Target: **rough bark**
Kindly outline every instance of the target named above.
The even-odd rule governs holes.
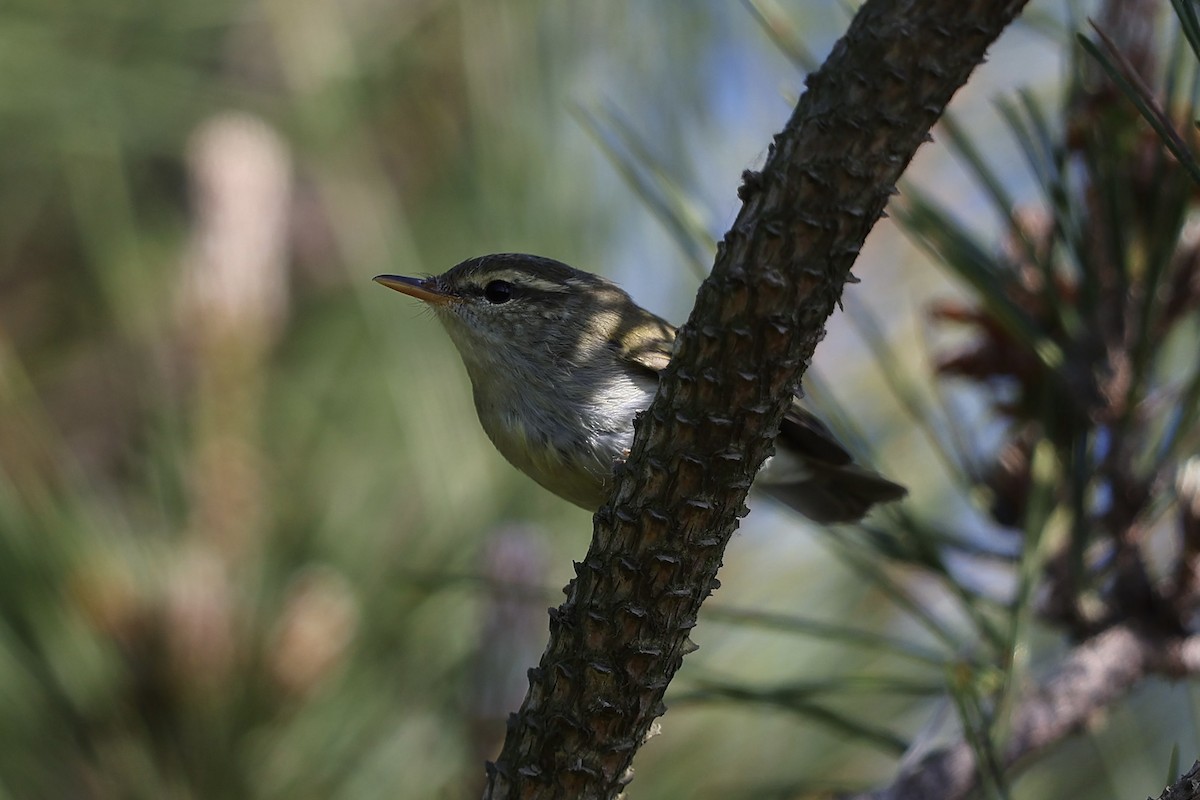
[[[613,499],[596,514],[592,546],[566,591],[566,603],[551,612],[550,641],[538,667],[530,671],[530,689],[520,710],[511,719],[499,761],[488,765],[487,798],[611,798],[629,781],[631,760],[663,709],[662,694],[688,651],[701,602],[714,590],[725,546],[745,510],[744,500],[756,471],[769,454],[783,414],[834,309],[855,258],[903,171],[950,99],[984,57],[986,50],[1027,0],[868,0],[807,88],[784,131],[777,136],[762,173],[745,175],[742,210],[720,247],[712,275],[704,283],[653,406],[638,422],[632,454],[618,478]]]
[[[1158,800],[1197,800],[1200,796],[1200,761],[1196,761],[1188,772],[1184,774],[1173,784],[1165,788]]]

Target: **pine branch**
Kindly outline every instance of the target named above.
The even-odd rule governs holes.
[[[748,172],[739,193],[745,205],[720,246],[712,275],[704,283],[653,406],[639,419],[631,457],[619,476],[613,499],[596,514],[593,541],[562,606],[551,612],[550,641],[538,667],[530,671],[530,689],[519,712],[512,717],[498,763],[489,766],[485,798],[609,798],[618,794],[630,778],[632,758],[661,714],[665,689],[692,645],[688,636],[703,601],[717,586],[716,574],[756,471],[769,454],[783,414],[838,301],[853,262],[901,174],[950,99],[984,57],[986,50],[1027,0],[867,0],[823,67],[808,78],[808,88],[783,132],[777,136],[761,175]]]
[[[1028,692],[1015,707],[1012,718],[1011,736],[1004,752],[1003,768],[1011,768],[1085,728],[1090,721],[1122,698],[1149,673],[1175,678],[1200,675],[1200,636],[1182,637],[1146,632],[1127,626],[1115,626],[1075,647],[1045,680]],[[978,776],[972,749],[965,740],[933,752],[909,767],[888,786],[869,792],[846,796],[842,800],[962,800],[976,788]]]
[[[1200,800],[1200,761],[1196,761],[1193,766],[1174,783],[1164,789],[1158,800]]]

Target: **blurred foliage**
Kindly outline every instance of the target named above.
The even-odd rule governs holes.
[[[502,467],[478,433],[456,358],[429,321],[369,288],[372,273],[446,265],[486,249],[574,250],[581,259],[610,235],[610,214],[591,199],[588,180],[561,181],[563,173],[587,174],[589,146],[560,111],[585,59],[608,61],[596,11],[552,9],[538,3],[221,2],[16,3],[0,8],[0,141],[0,522],[0,797],[303,797],[460,794],[478,781],[513,698],[512,682],[491,677],[505,669],[520,679],[541,643],[546,597],[517,604],[532,631],[491,670],[480,663],[481,635],[507,601],[462,581],[495,560],[496,581],[553,582],[541,533],[512,534],[507,556],[480,544],[506,515],[582,530],[587,520],[558,506]],[[706,35],[708,14],[648,19],[637,30],[669,48]],[[617,4],[604,11],[611,39],[647,12]],[[698,101],[698,82],[673,81],[681,107]]]
[[[505,466],[480,434],[458,358],[431,319],[369,283],[376,272],[437,272],[471,254],[531,250],[614,274],[681,300],[736,203],[735,184],[788,112],[777,90],[846,24],[840,4],[464,2],[95,0],[67,5],[28,0],[0,7],[0,742],[0,798],[434,797],[473,794],[545,639],[545,611],[585,546],[588,521]],[[1056,123],[1031,94],[1005,111],[1046,196],[1034,212],[1011,196],[1010,171],[976,155],[993,145],[946,126],[942,132],[991,197],[1007,247],[987,242],[910,186],[904,222],[968,290],[937,316],[969,324],[969,355],[940,361],[941,384],[914,375],[920,343],[853,302],[850,317],[882,369],[874,379],[843,370],[807,385],[861,451],[907,467],[915,501],[859,529],[820,538],[835,557],[812,552],[793,520],[751,519],[672,696],[665,731],[641,756],[634,791],[644,797],[793,795],[813,787],[874,782],[942,734],[955,708],[986,754],[1028,644],[1056,626],[1080,635],[1113,613],[1113,508],[1148,522],[1139,551],[1171,535],[1169,473],[1195,446],[1196,318],[1186,256],[1194,189],[1115,92],[1097,96],[1083,61],[1075,61]],[[877,403],[838,413],[836,398],[884,396],[887,388],[930,440],[896,454],[896,422]],[[1192,119],[1194,75],[1180,45],[1163,64],[1171,119]],[[975,416],[964,421],[937,406],[952,375],[974,380]],[[1044,574],[1062,575],[1067,592],[1049,626],[1031,619]],[[1091,384],[1116,351],[1129,357],[1118,397]],[[997,448],[965,448],[954,430],[996,429]],[[1141,506],[1102,502],[1118,480],[1130,480]],[[896,286],[924,281],[888,252]],[[1090,786],[1095,796],[1120,796],[1122,777]],[[1074,764],[1118,745],[1100,735]],[[1062,44],[1080,26],[1041,22]],[[1151,752],[1140,769],[1159,778],[1164,761]]]
[[[967,479],[965,489],[981,514],[972,527],[992,540],[989,550],[1013,550],[1013,593],[998,607],[983,609],[967,593],[959,598],[994,622],[978,627],[988,669],[964,674],[949,687],[978,764],[985,796],[1011,797],[1011,777],[1002,772],[1007,718],[1036,657],[1033,645],[1040,630],[1077,642],[1119,623],[1181,633],[1194,630],[1196,549],[1195,454],[1200,445],[1200,368],[1195,345],[1200,315],[1200,255],[1196,248],[1197,177],[1194,128],[1200,67],[1193,7],[1186,1],[1173,4],[1179,18],[1170,18],[1156,2],[1102,3],[1090,23],[1104,51],[1083,35],[1071,51],[1067,83],[1058,105],[1047,103],[1024,90],[998,107],[1041,196],[1017,203],[984,149],[949,116],[942,125],[949,144],[977,181],[1005,232],[999,247],[986,246],[954,213],[911,185],[898,209],[902,225],[967,291],[967,298],[937,302],[929,311],[933,325],[963,330],[956,346],[936,354],[933,367],[938,380],[974,386],[1000,442],[983,448],[966,442],[941,444]],[[904,559],[954,577],[922,552]],[[1192,720],[1169,721],[1169,743]],[[1186,120],[1186,133],[1177,133],[1173,120]]]

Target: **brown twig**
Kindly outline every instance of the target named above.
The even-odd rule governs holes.
[[[1148,633],[1128,626],[1116,626],[1075,647],[1050,676],[1027,692],[1014,708],[1010,738],[1004,751],[1003,768],[1010,768],[1085,728],[1093,718],[1113,705],[1149,673],[1175,678],[1200,674],[1200,636],[1178,637]],[[842,800],[961,800],[976,787],[978,778],[972,748],[964,741],[936,751],[906,768],[889,786],[868,792],[844,796]]]
[[[1165,788],[1157,800],[1197,800],[1200,796],[1200,761],[1197,762],[1173,784]]]

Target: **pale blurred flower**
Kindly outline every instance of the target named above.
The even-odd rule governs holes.
[[[143,630],[146,614],[146,598],[139,590],[128,564],[115,557],[92,552],[86,560],[70,573],[67,588],[73,604],[92,628],[118,643],[129,645]]]
[[[348,581],[339,573],[328,567],[314,567],[303,572],[292,581],[286,596],[282,613],[271,636],[267,657],[268,667],[273,677],[288,691],[302,695],[311,692],[340,664],[357,632],[360,611],[359,604]]]
[[[185,328],[197,326],[222,330],[232,327],[246,334],[258,333],[270,341],[285,315],[287,299],[286,248],[292,179],[290,159],[285,143],[265,122],[248,114],[228,112],[208,120],[191,136],[187,156],[194,208],[193,233],[185,261],[180,300]]]
[[[233,591],[224,561],[208,549],[196,546],[185,549],[172,570],[165,588],[166,597],[163,629],[169,661],[176,679],[187,689],[210,690],[222,686],[235,665],[236,647]]]
[[[192,532],[217,544],[229,561],[241,560],[262,537],[265,462],[260,453],[259,428],[268,352],[279,334],[287,309],[287,233],[292,185],[290,158],[285,143],[264,121],[247,114],[228,112],[213,117],[197,129],[189,142],[187,156],[194,216],[191,240],[183,261],[179,292],[179,323],[183,340],[193,350],[195,454],[189,475],[193,498]]]
[[[490,535],[482,555],[481,570],[486,581],[482,620],[475,666],[476,677],[470,711],[477,751],[481,758],[492,758],[504,729],[502,721],[519,707],[528,687],[527,670],[535,662],[547,636],[546,599],[539,593],[549,566],[541,532],[529,525],[510,525],[498,529]]]

